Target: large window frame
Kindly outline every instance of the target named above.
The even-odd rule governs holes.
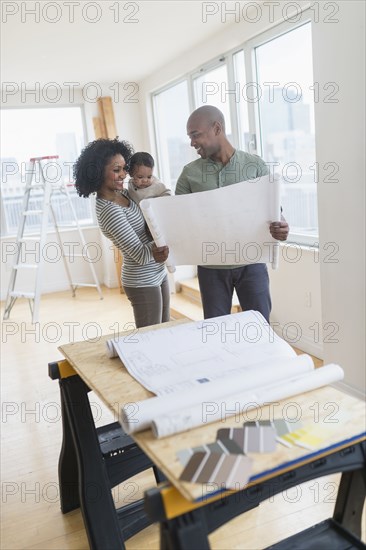
[[[80,110],[80,114],[83,140],[82,147],[85,147],[88,141],[87,134],[87,129],[85,113],[85,106],[81,103],[71,105],[66,104],[47,106],[49,105],[15,105],[4,108],[3,111],[7,110],[32,110],[37,111],[51,109],[55,109],[72,108]],[[5,213],[4,198],[0,189],[0,199],[1,221],[1,238],[9,238],[17,236],[17,228],[13,228],[13,230],[9,230],[7,226]],[[95,209],[94,205],[95,199],[91,194],[90,198],[91,202],[91,222],[81,224],[83,228],[92,227],[96,226],[97,224]],[[34,234],[37,230],[30,230],[25,233],[29,235]],[[48,229],[49,232],[55,231],[53,225],[51,224]],[[19,199],[22,205],[23,201],[23,194]],[[71,226],[65,229],[66,231],[73,230]],[[25,159],[20,162],[27,162],[29,159]],[[60,225],[60,232],[64,231]],[[81,198],[79,200],[87,200]]]
[[[187,76],[179,78],[162,87],[155,93],[150,95],[150,102],[151,111],[153,114],[153,135],[155,144],[157,165],[156,167],[158,176],[167,184],[170,180],[163,153],[160,139],[159,138],[157,104],[157,96],[175,87],[184,82],[187,82],[188,105],[190,113],[194,108],[193,91],[191,75],[187,75]]]
[[[255,49],[266,44],[308,24],[312,25],[311,15],[304,12],[302,19],[296,26],[288,22],[284,22],[264,32],[245,43],[244,53],[245,57],[245,65],[247,72],[248,82],[255,82],[258,69],[256,62]],[[256,146],[256,153],[263,157],[263,147],[261,130],[260,125],[261,125],[260,102],[254,102],[249,110],[249,120],[250,132],[255,136]],[[290,231],[288,241],[300,245],[319,248],[319,233],[316,235],[312,235]],[[317,166],[316,159],[316,151],[314,151],[314,166]],[[317,180],[317,174],[314,173],[315,181]]]
[[[312,25],[312,19],[309,10],[305,10],[302,14],[301,21],[295,24],[288,21],[282,22],[259,34],[247,41],[215,58],[164,86],[155,90],[151,94],[151,104],[153,116],[154,134],[158,169],[162,176],[161,155],[157,129],[157,116],[154,97],[180,82],[185,81],[187,82],[189,104],[191,112],[197,107],[195,100],[194,87],[194,79],[205,72],[211,71],[225,63],[227,68],[228,82],[228,90],[234,89],[236,80],[235,76],[234,59],[235,55],[243,51],[246,82],[256,82],[255,48],[267,43],[306,24]],[[248,121],[249,125],[248,132],[250,139],[248,143],[244,143],[239,131],[239,106],[233,94],[228,95],[231,125],[232,143],[235,147],[251,153],[262,155],[262,148],[260,128],[259,102],[248,103]],[[318,248],[319,236],[303,234],[292,232],[290,227],[288,242],[296,243],[297,245]]]

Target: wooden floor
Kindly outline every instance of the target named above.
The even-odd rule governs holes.
[[[17,301],[8,320],[2,324],[1,373],[2,413],[1,433],[2,447],[1,473],[2,479],[2,505],[1,550],[43,549],[87,549],[88,545],[80,510],[62,516],[59,508],[57,466],[61,440],[61,414],[57,382],[49,380],[47,373],[47,362],[61,358],[57,348],[62,343],[97,338],[101,335],[130,328],[133,321],[132,311],[126,297],[117,290],[103,289],[104,299],[100,300],[94,289],[80,289],[75,299],[67,292],[44,295],[41,302],[40,323],[34,327],[30,322],[30,315],[27,301]],[[340,476],[329,476],[305,484],[273,498],[221,528],[209,537],[213,549],[260,549],[331,516]],[[154,485],[152,473],[145,473],[127,481],[112,491],[118,506],[141,497],[145,488]],[[159,548],[158,527],[153,525],[126,542],[127,549],[155,549]],[[90,395],[97,426],[115,420],[94,394]]]

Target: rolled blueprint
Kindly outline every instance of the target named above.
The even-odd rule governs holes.
[[[161,438],[178,433],[209,423],[215,422],[260,406],[310,391],[343,379],[344,375],[343,369],[335,364],[330,364],[304,374],[295,376],[285,381],[268,384],[253,389],[246,393],[240,392],[215,400],[205,402],[179,410],[174,413],[164,414],[154,419],[152,426],[152,431],[157,438]]]
[[[304,354],[293,358],[276,359],[244,368],[239,374],[228,374],[187,392],[183,391],[169,395],[155,397],[135,403],[132,408],[130,403],[121,409],[120,421],[126,433],[130,434],[150,428],[154,419],[181,412],[181,409],[190,409],[191,407],[202,410],[202,404],[206,401],[211,401],[215,399],[231,399],[232,394],[238,392],[246,392],[250,389],[259,387],[265,382],[266,384],[275,383],[282,379],[282,384],[287,384],[287,380],[291,379],[296,375],[301,375],[314,369],[312,358],[308,355]]]
[[[155,216],[153,210],[151,206],[151,200],[147,199],[143,199],[139,205],[141,209],[147,224],[152,235],[154,239],[156,246],[159,247],[166,246],[166,242],[165,238],[160,229]],[[173,273],[177,270],[173,264],[172,259],[168,257],[166,264],[167,268],[170,273]]]
[[[106,343],[107,352],[107,356],[112,359],[118,357],[118,354],[114,347],[113,340],[107,340]]]

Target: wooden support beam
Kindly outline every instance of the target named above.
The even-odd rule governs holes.
[[[101,119],[98,117],[93,117],[93,124],[95,136],[96,139],[105,138],[106,136],[103,131],[103,125]]]
[[[117,133],[114,114],[112,98],[108,96],[102,97],[98,99],[99,112],[103,114],[103,122],[105,126],[106,133],[106,137],[112,139],[117,138]]]
[[[103,104],[101,100],[103,98],[98,98],[97,102],[98,104],[98,108],[99,116],[101,123],[102,136],[105,138],[107,138],[108,137],[105,123],[104,115]]]

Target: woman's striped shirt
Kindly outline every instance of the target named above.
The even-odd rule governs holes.
[[[144,218],[140,209],[129,197],[127,191],[123,191],[123,195],[129,199],[130,203],[129,207],[123,207],[108,200],[96,198],[96,213],[98,222],[101,230],[104,235],[113,242],[116,247],[120,249],[123,255],[122,276],[122,286],[131,287],[160,286],[166,274],[164,263],[156,263],[152,254],[152,247],[153,243],[147,234],[145,222]]]

